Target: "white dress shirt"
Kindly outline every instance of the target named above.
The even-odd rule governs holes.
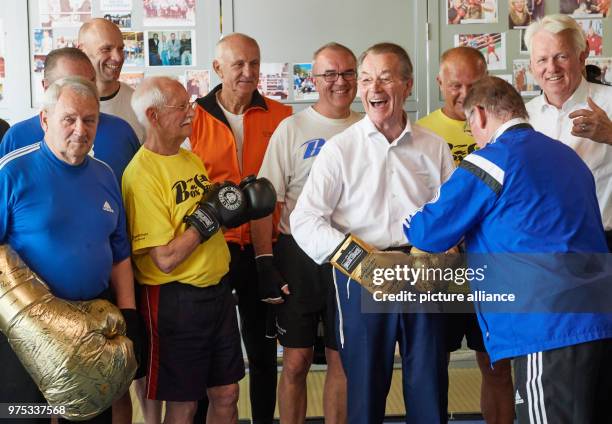
[[[612,120],[612,87],[590,83],[583,79],[581,83],[571,97],[564,103],[560,109],[548,103],[544,94],[539,96],[532,100],[526,105],[530,118],[531,125],[538,131],[552,138],[559,140],[573,149],[587,165],[593,174],[595,180],[597,196],[605,230],[608,231],[612,229],[612,145],[595,142],[587,138],[577,137],[571,134],[573,120],[567,116],[572,112],[579,109],[590,109],[587,102],[587,97],[591,97],[595,103],[607,113],[608,117]]]
[[[314,163],[309,176],[290,219],[292,233],[301,248],[317,263],[323,263],[349,232],[379,249],[407,244],[402,225],[403,219],[425,203],[433,198],[441,184],[449,178],[454,169],[454,163],[448,146],[443,139],[418,125],[412,126],[409,121],[400,136],[391,143],[376,128],[368,116],[332,138],[325,144]]]

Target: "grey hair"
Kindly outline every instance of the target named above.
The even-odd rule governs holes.
[[[145,128],[149,128],[150,125],[146,115],[147,108],[160,108],[164,106],[167,101],[166,97],[161,89],[161,85],[165,82],[177,80],[164,76],[152,76],[144,79],[135,90],[131,99],[131,106],[138,120]]]
[[[95,99],[99,109],[99,98],[97,89],[94,83],[88,80],[78,76],[68,76],[57,80],[50,85],[44,93],[42,100],[42,105],[41,109],[45,111],[49,111],[53,109],[57,103],[61,94],[65,88],[72,90],[83,97]]]
[[[360,69],[363,63],[363,62],[368,55],[373,54],[377,55],[380,54],[394,54],[398,59],[400,63],[401,71],[400,69],[401,77],[405,80],[411,80],[413,77],[413,66],[410,57],[404,48],[396,44],[388,42],[383,42],[371,46],[360,55],[358,63]]]
[[[515,118],[520,118],[529,119],[528,114],[523,99],[513,86],[501,78],[493,76],[486,76],[473,84],[464,101],[463,107],[467,117],[474,107],[481,107],[491,114],[506,121]]]
[[[347,54],[352,57],[356,64],[357,62],[357,58],[351,49],[339,43],[335,42],[329,42],[318,48],[314,53],[312,61],[316,62],[317,58],[322,52],[326,50],[341,51]]]
[[[545,16],[541,19],[530,24],[526,31],[524,36],[526,45],[529,52],[532,52],[532,39],[537,33],[543,30],[547,31],[553,34],[558,34],[564,31],[569,31],[570,36],[573,46],[578,53],[583,52],[586,48],[586,40],[585,35],[581,27],[574,19],[567,15],[563,14],[553,14]]]

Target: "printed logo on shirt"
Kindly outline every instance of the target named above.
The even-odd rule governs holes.
[[[326,140],[322,138],[315,139],[309,140],[302,144],[302,146],[307,145],[304,154],[303,159],[308,159],[308,158],[317,156],[324,144],[325,144]]]
[[[210,184],[207,184],[209,180],[203,175],[197,173],[194,177],[187,180],[180,180],[175,182],[172,187],[175,194],[175,199],[177,205],[187,200],[192,197],[197,198],[201,197],[203,193],[208,192]]]
[[[454,160],[456,164],[460,163],[465,157],[475,151],[477,147],[476,144],[455,144],[447,143],[450,149]]]
[[[102,209],[107,212],[112,213],[114,213],[114,211],[108,201],[105,201]]]

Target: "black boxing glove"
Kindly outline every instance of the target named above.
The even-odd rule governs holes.
[[[271,302],[276,303],[282,299],[282,293],[281,288],[286,284],[276,267],[274,263],[273,255],[262,255],[255,258],[256,260],[257,275],[259,296],[261,301],[266,302]]]
[[[248,221],[247,206],[243,193],[236,185],[230,182],[225,182],[220,184],[216,184],[206,193],[203,196],[194,212],[184,217],[183,221],[195,228],[200,234],[202,243],[207,240],[219,230],[222,225],[228,228],[237,227]]]
[[[138,366],[134,379],[138,379],[144,377],[146,374],[146,367],[144,358],[146,358],[145,343],[146,334],[144,332],[145,327],[142,318],[136,309],[120,309],[126,324],[126,336],[132,341],[134,353]]]
[[[247,204],[248,214],[251,220],[263,218],[269,215],[274,211],[276,204],[276,192],[271,182],[265,178],[256,178],[252,175],[246,177],[241,181],[239,186],[242,190],[246,199]]]

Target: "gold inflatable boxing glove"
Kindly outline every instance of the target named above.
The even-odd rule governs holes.
[[[131,341],[125,337],[125,323],[119,310],[107,301],[69,302],[53,296],[46,285],[28,268],[8,245],[0,245],[0,331],[6,335],[11,346],[51,406],[65,407],[64,417],[71,420],[85,420],[93,417],[110,407],[113,401],[127,391],[132,380],[137,366]]]
[[[461,265],[459,255],[433,254],[421,251],[413,247],[410,254],[397,251],[378,251],[358,238],[349,234],[345,239],[330,256],[330,263],[336,268],[356,281],[373,294],[377,291],[392,294],[413,288],[418,292],[437,291],[445,291],[448,287],[448,280],[441,278],[446,269],[453,269]]]

